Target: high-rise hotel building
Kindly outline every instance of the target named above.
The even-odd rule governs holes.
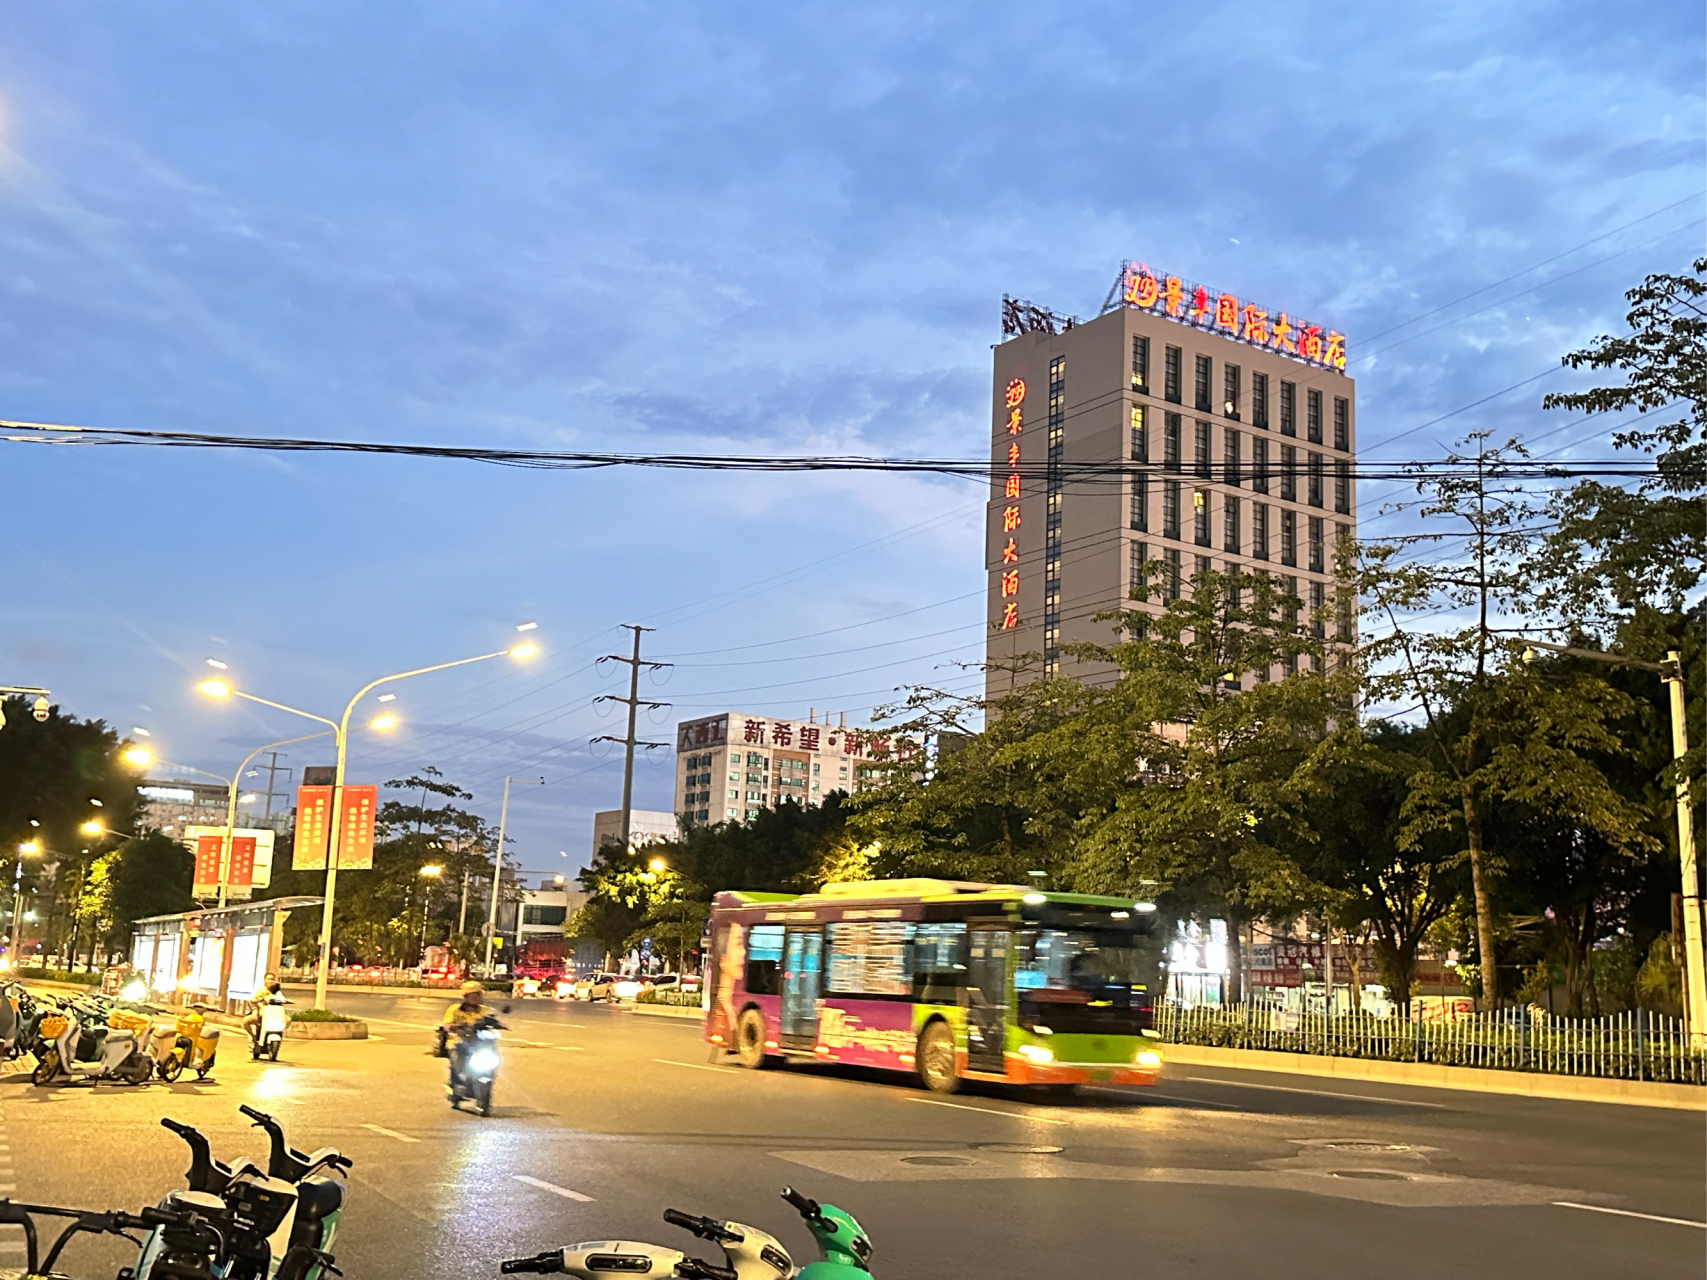
[[[1006,691],[1023,656],[1042,655],[1028,672],[1105,679],[1110,669],[1079,663],[1061,652],[1071,642],[1113,642],[1114,625],[1095,616],[1117,609],[1157,614],[1202,569],[1269,575],[1303,606],[1299,621],[1328,642],[1351,643],[1354,609],[1333,575],[1336,540],[1355,535],[1355,403],[1342,334],[1292,315],[1128,262],[1096,318],[1081,323],[1008,299],[1002,341],[994,350],[991,499],[987,513],[989,694]],[[1145,603],[1131,598],[1141,580],[1152,590]],[[1144,576],[1150,562],[1160,562],[1160,576]]]

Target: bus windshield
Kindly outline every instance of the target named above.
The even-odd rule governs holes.
[[[1156,980],[1156,956],[1132,934],[1100,931],[1044,929],[1019,934],[1014,984],[1020,996],[1050,993],[1096,996],[1111,988],[1148,990]]]

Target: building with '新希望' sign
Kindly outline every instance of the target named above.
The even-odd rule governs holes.
[[[1347,341],[1337,330],[1131,262],[1124,264],[1097,318],[1082,323],[1009,298],[1004,302],[1003,341],[994,349],[992,489],[987,515],[987,694],[996,696],[1032,674],[1066,674],[1097,683],[1113,670],[1076,661],[1061,651],[1073,642],[1112,643],[1113,624],[1095,618],[1111,611],[1157,614],[1203,570],[1269,577],[1293,619],[1327,644],[1354,644],[1355,599],[1334,574],[1336,546],[1356,533],[1354,383],[1345,373]],[[1042,665],[1015,676],[1027,655],[1041,655]],[[1258,678],[1286,675],[1280,666]]]
[[[839,724],[830,725],[828,712],[821,723],[814,711],[804,720],[730,712],[680,723],[677,727],[677,770],[674,812],[692,822],[707,823],[748,819],[788,798],[804,806],[818,805],[832,791],[852,793],[887,771],[878,763],[893,756],[895,747],[883,731],[847,728],[844,715]]]

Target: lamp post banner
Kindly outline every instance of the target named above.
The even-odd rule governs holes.
[[[326,852],[329,835],[332,787],[328,785],[305,785],[297,787],[297,804],[292,864],[293,870],[324,870],[326,862]]]
[[[249,898],[254,888],[267,886],[270,882],[275,832],[268,828],[248,829],[237,828],[232,831],[230,861],[226,881],[228,897]],[[194,853],[195,863],[192,896],[199,898],[217,896],[220,885],[220,867],[226,828],[193,826],[186,828],[185,836]]]
[[[342,792],[338,867],[339,871],[372,869],[373,864],[374,825],[377,806],[377,785],[358,786],[346,785]],[[297,790],[298,799],[292,867],[297,870],[325,870],[331,823],[332,786],[300,786]]]
[[[377,807],[377,785],[355,786],[345,785],[342,794],[342,813],[340,821],[338,867],[340,871],[373,868],[374,827]]]

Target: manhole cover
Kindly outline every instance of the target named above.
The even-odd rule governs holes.
[[[1372,1180],[1386,1180],[1390,1181],[1407,1180],[1406,1174],[1373,1170],[1343,1170],[1333,1172],[1333,1176],[1342,1178]]]
[[[995,1152],[1017,1154],[1059,1154],[1065,1149],[1059,1146],[1038,1145],[1004,1142],[974,1144],[975,1148]]]
[[[974,1160],[953,1156],[927,1156],[903,1157],[903,1162],[914,1165],[931,1166],[965,1166],[975,1164]]]
[[[1320,1144],[1327,1149],[1372,1152],[1402,1152],[1411,1150],[1409,1144],[1388,1144],[1371,1141],[1333,1141]]]

